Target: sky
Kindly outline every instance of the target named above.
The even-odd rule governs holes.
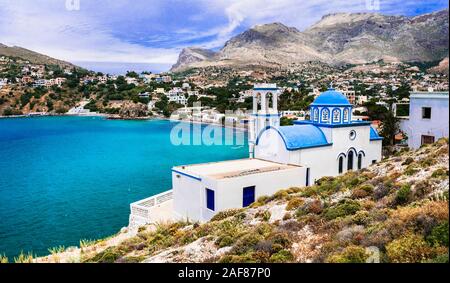
[[[341,12],[377,12],[385,14],[411,16],[448,8],[448,0],[303,0],[0,0],[0,43],[19,46],[60,59],[94,68],[119,63],[135,64],[161,71],[169,69],[171,65],[175,63],[182,48],[192,46],[207,48],[217,50],[231,37],[257,24],[277,22],[303,30],[318,21],[326,14]]]

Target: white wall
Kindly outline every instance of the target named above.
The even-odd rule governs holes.
[[[173,193],[174,207],[174,211],[178,218],[194,220],[200,219],[201,215],[201,209],[203,201],[203,195],[200,194],[202,187],[203,189],[203,184],[199,181],[183,175],[179,174],[175,172],[172,172],[172,183],[174,194]]]
[[[284,189],[291,187],[301,187],[305,186],[306,178],[306,169],[301,166],[282,170],[231,178],[219,179],[204,178],[200,181],[173,172],[174,209],[177,216],[185,219],[188,218],[192,221],[198,221],[202,222],[210,220],[212,216],[218,212],[228,209],[243,207],[243,187],[255,186],[255,200],[264,195],[272,195],[278,191]],[[206,188],[213,190],[215,193],[215,212],[206,208]],[[176,175],[180,175],[179,179]]]
[[[381,140],[375,141],[370,141],[370,125],[359,126],[331,128],[321,127],[328,141],[333,143],[331,146],[317,147],[291,151],[287,150],[282,139],[275,129],[270,129],[262,134],[258,145],[255,150],[255,156],[258,158],[281,163],[298,165],[310,168],[310,184],[324,176],[336,176],[339,174],[338,169],[338,157],[341,152],[347,155],[351,147],[356,150],[353,161],[353,170],[357,170],[358,153],[363,150],[365,154],[362,160],[362,168],[368,167],[372,164],[372,160],[381,161]],[[352,130],[356,130],[356,138],[352,141],[349,136]],[[347,172],[347,158],[344,158],[343,173]]]
[[[418,97],[410,96],[410,113],[409,120],[403,121],[400,126],[402,130],[408,135],[408,146],[411,148],[416,149],[421,146],[421,139],[422,135],[427,135],[434,136],[436,142],[440,137],[449,137],[449,101],[448,96],[440,98],[434,98],[434,94],[423,94]],[[431,119],[422,119],[422,107],[431,107]],[[423,98],[424,95],[427,98]]]
[[[286,164],[290,163],[289,162],[289,152],[286,148],[284,141],[276,130],[272,128],[266,130],[262,133],[258,144],[255,148],[255,158]],[[298,164],[297,162],[292,164]]]

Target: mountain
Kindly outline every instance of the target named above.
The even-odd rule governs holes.
[[[380,60],[393,61],[436,61],[448,56],[448,48],[449,38],[448,9],[413,17],[383,15],[376,13],[339,13],[326,15],[317,23],[302,32],[294,28],[286,26],[280,23],[274,23],[255,26],[232,38],[217,52],[211,52],[209,56],[198,56],[208,52],[202,48],[200,53],[190,48],[183,50],[178,61],[171,70],[176,72],[196,67],[217,66],[239,66],[255,64],[267,66],[287,67],[291,65],[309,61],[319,61],[333,65],[344,64],[361,64]]]
[[[27,60],[34,64],[57,65],[63,68],[80,68],[70,63],[56,59],[36,52],[20,47],[15,46],[11,47],[0,43],[0,56],[2,55],[6,56],[23,58],[23,60]]]
[[[183,49],[180,54],[177,63],[171,67],[174,69],[182,68],[183,66],[188,65],[195,63],[209,60],[213,60],[216,54],[215,52],[205,49],[192,47],[188,47]]]
[[[438,65],[438,66],[433,67],[427,70],[430,71],[428,72],[435,73],[445,74],[448,75],[449,73],[449,57],[445,57]]]
[[[323,177],[314,186],[301,188],[287,188],[271,196],[262,196],[250,207],[219,212],[207,223],[191,223],[185,221],[151,224],[135,229],[124,228],[115,236],[96,241],[82,241],[79,248],[75,247],[44,257],[30,260],[39,263],[65,263],[69,262],[118,263],[142,262],[147,263],[188,263],[219,262],[223,263],[310,262],[355,263],[374,262],[369,259],[386,263],[448,262],[449,209],[448,196],[449,188],[448,139],[441,139],[435,143],[414,151],[401,151],[393,156],[362,170],[352,171],[337,177]]]

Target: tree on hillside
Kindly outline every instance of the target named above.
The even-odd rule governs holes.
[[[399,119],[395,117],[393,111],[389,111],[384,114],[384,117],[381,126],[381,130],[380,134],[384,137],[383,143],[386,145],[394,145],[395,141],[395,135],[399,133],[400,132]],[[392,110],[392,105],[390,107]]]

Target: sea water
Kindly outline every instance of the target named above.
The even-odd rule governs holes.
[[[246,142],[244,146],[226,145],[185,145],[177,146],[172,144],[170,134],[176,123],[162,120],[136,121],[107,120],[101,117],[38,117],[32,118],[0,119],[0,254],[4,253],[11,258],[23,251],[31,251],[37,255],[47,255],[49,248],[57,246],[78,246],[80,239],[97,239],[112,235],[128,224],[129,204],[133,202],[162,192],[171,188],[171,168],[177,165],[245,158],[249,154]]]

